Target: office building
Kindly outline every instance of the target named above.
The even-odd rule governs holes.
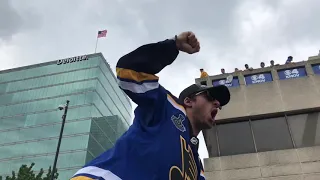
[[[120,89],[117,84],[116,79],[108,64],[101,53],[81,56],[23,67],[0,71],[0,175],[4,176],[10,175],[12,170],[17,171],[22,164],[30,165],[33,161],[35,163],[34,170],[38,171],[42,168],[46,169],[53,165],[62,119],[63,111],[58,111],[58,105],[66,103],[66,99],[70,101],[68,113],[63,135],[57,166],[59,173],[59,179],[63,180],[68,179],[81,167],[88,161],[97,156],[104,151],[112,147],[116,140],[129,126],[131,119],[131,105],[129,100],[125,94]]]
[[[208,180],[291,180],[320,180],[320,174],[320,60],[320,56],[311,57],[306,61],[298,62],[271,67],[262,68],[212,76],[205,79],[196,79],[196,83],[200,84],[204,82],[209,86],[221,84],[228,86],[231,93],[231,102],[221,110],[217,117],[216,124],[214,128],[203,132],[209,156],[204,162],[205,173]]]

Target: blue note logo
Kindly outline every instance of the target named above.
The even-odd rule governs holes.
[[[229,81],[227,80],[226,80],[223,79],[219,81],[219,85],[224,85],[228,87],[231,87],[232,85],[232,80],[231,83],[229,79]]]
[[[297,69],[294,69],[290,70],[285,70],[284,72],[286,79],[298,77],[300,76],[299,71]]]
[[[175,115],[172,115],[171,119],[176,128],[180,130],[181,132],[185,132],[186,130],[185,126],[184,126],[183,122],[185,119],[185,117],[181,114],[179,114],[177,118]]]
[[[265,78],[264,74],[260,74],[258,75],[253,75],[251,76],[252,84],[254,84],[266,82],[266,78]]]
[[[224,85],[226,81],[227,80],[220,80],[219,83],[220,85]]]
[[[169,173],[169,180],[198,180],[199,171],[197,166],[196,159],[193,154],[192,150],[190,146],[182,136],[180,136],[181,156],[181,163],[180,165],[176,165],[171,167]]]

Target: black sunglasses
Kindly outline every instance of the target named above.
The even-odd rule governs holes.
[[[216,100],[216,98],[212,96],[209,92],[210,91],[201,91],[193,95],[196,96],[197,96],[201,94],[205,94],[205,98],[206,97],[208,101],[212,101]],[[218,107],[221,111],[222,107],[221,106]]]

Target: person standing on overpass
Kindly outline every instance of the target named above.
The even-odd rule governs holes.
[[[205,78],[209,76],[207,73],[207,71],[206,73],[202,67],[200,70],[201,75],[200,73],[200,78]]]

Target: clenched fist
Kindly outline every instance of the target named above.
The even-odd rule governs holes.
[[[199,52],[200,48],[200,45],[194,33],[189,31],[188,32],[184,32],[177,36],[176,43],[177,49],[181,51],[185,52],[189,54],[193,54],[194,53]]]

